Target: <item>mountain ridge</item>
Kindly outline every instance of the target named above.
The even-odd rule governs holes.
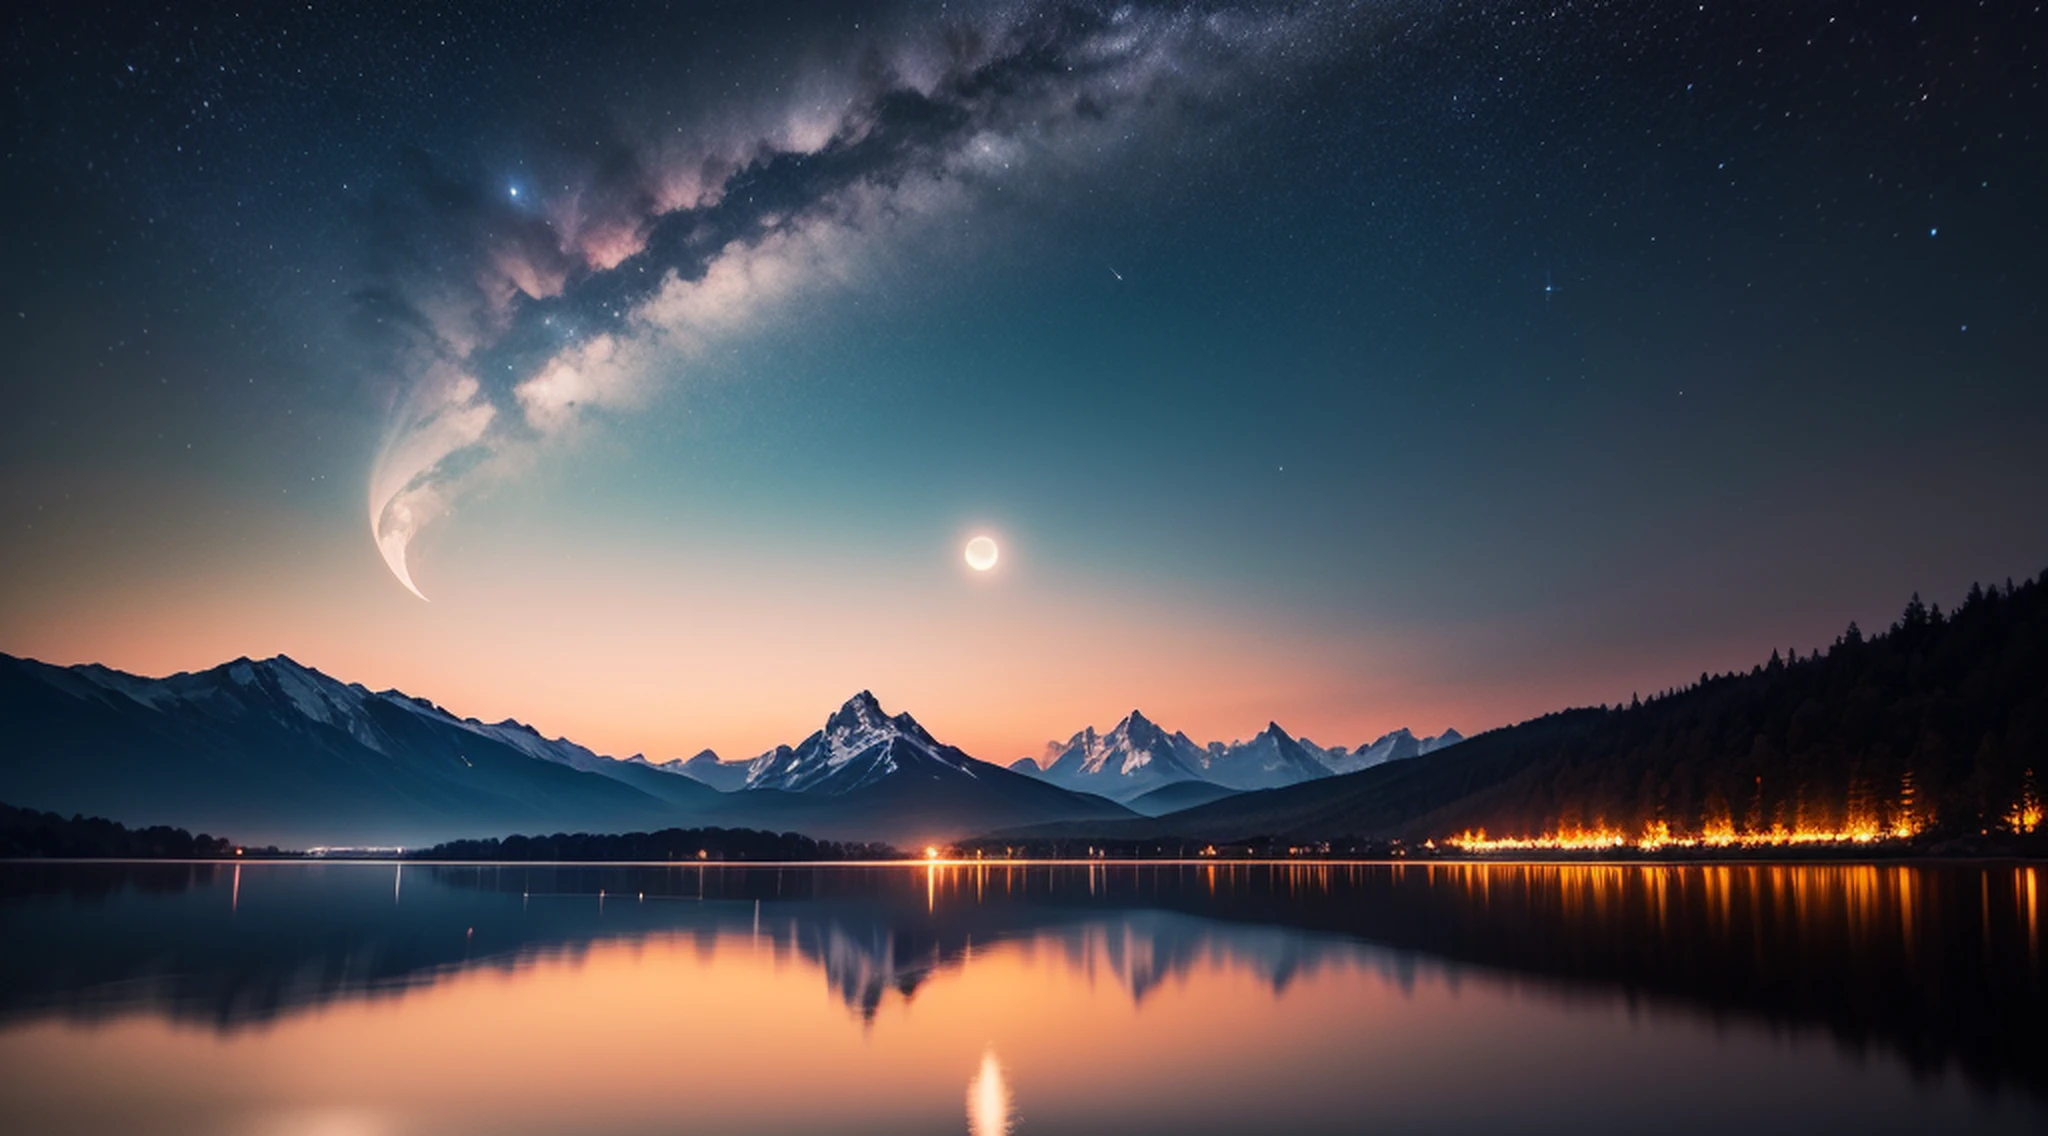
[[[212,668],[150,679],[91,663],[65,667],[0,655],[0,799],[24,807],[104,815],[133,825],[168,823],[282,845],[410,845],[541,830],[632,831],[691,825],[802,829],[819,838],[904,842],[953,839],[992,827],[1076,819],[1123,819],[1135,814],[1093,795],[1065,790],[979,760],[935,739],[910,714],[885,715],[871,692],[857,693],[804,742],[771,751],[747,766],[742,790],[723,793],[667,763],[615,759],[510,718],[494,723],[458,717],[427,698],[341,681],[283,655],[261,660],[239,657]]]
[[[22,806],[105,815],[126,823],[163,823],[230,833],[255,843],[394,843],[439,828],[480,835],[558,818],[584,824],[648,823],[671,811],[669,803],[618,780],[574,768],[568,753],[546,761],[529,751],[547,746],[544,739],[456,718],[426,699],[342,682],[284,656],[263,660],[241,657],[208,669],[151,680],[94,664],[69,669],[0,654],[0,735],[10,739],[0,757],[0,798]]]
[[[1073,789],[1091,792],[1128,804],[1180,782],[1200,782],[1234,793],[1301,783],[1380,764],[1427,755],[1465,739],[1454,729],[1420,740],[1404,727],[1356,749],[1325,749],[1293,736],[1273,721],[1250,740],[1197,744],[1180,731],[1169,732],[1134,708],[1105,733],[1090,725],[1074,733],[1067,742],[1048,742],[1043,756],[1018,758],[1009,768]]]

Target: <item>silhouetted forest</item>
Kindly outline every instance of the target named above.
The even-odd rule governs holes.
[[[209,858],[234,856],[235,849],[232,841],[165,826],[131,829],[110,820],[35,811],[0,804],[0,858]]]
[[[1825,650],[1778,652],[1746,672],[1701,676],[1697,683],[1623,705],[1567,710],[1482,734],[1443,751],[1337,777],[1238,795],[1164,816],[1123,822],[1046,825],[991,834],[967,846],[987,854],[1050,844],[1067,852],[1216,845],[1220,856],[1256,849],[1412,845],[1480,830],[1495,838],[1614,833],[1632,844],[1661,838],[1763,842],[1853,834],[1911,839],[1920,850],[2041,852],[2048,839],[2042,816],[2040,776],[2048,770],[2048,583],[1974,587],[1953,614],[1913,599],[1893,627],[1869,638],[1853,624]]]
[[[1854,623],[1824,651],[1776,653],[1747,673],[1702,675],[1698,683],[1581,719],[1571,739],[1538,729],[1528,739],[1552,751],[1494,785],[1428,813],[1419,828],[1442,834],[1481,825],[1498,834],[1612,827],[1632,834],[1661,823],[1676,833],[1875,829],[1883,833],[1913,832],[1932,839],[2037,830],[2041,825],[2040,774],[2048,769],[2048,575],[2019,585],[1972,587],[1963,605],[1948,615],[1914,597],[1891,629],[1867,638]],[[1478,758],[1486,748],[1476,739],[1453,753]]]
[[[434,860],[531,861],[696,861],[701,859],[739,861],[828,861],[900,858],[902,854],[888,845],[817,840],[797,833],[711,827],[616,834],[578,833],[451,841],[409,854],[409,858]]]

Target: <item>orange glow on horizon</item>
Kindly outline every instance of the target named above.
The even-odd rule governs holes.
[[[1554,829],[1537,836],[1490,836],[1485,829],[1468,830],[1443,839],[1443,843],[1461,851],[1479,853],[1525,851],[1598,851],[1630,848],[1652,852],[1668,848],[1746,849],[1809,846],[1872,845],[1905,840],[1918,834],[1920,827],[1903,819],[1890,829],[1880,829],[1874,822],[1841,829],[1775,827],[1760,832],[1738,832],[1730,826],[1716,826],[1697,833],[1675,834],[1666,822],[1655,822],[1634,835],[1612,827]]]
[[[1270,720],[1324,745],[1362,745],[1396,727],[1473,734],[1642,682],[1643,658],[1597,656],[1569,674],[1501,666],[1474,677],[1467,645],[1450,632],[1378,633],[1363,651],[1355,631],[1298,621],[1278,629],[1269,610],[1154,581],[1106,577],[1043,561],[1003,563],[999,590],[959,569],[951,532],[939,550],[835,560],[822,572],[804,535],[708,527],[677,543],[567,523],[543,542],[534,528],[471,512],[472,541],[422,553],[423,605],[397,583],[354,523],[339,531],[257,499],[238,503],[232,526],[171,531],[122,554],[155,567],[141,580],[112,571],[112,560],[52,537],[51,562],[25,575],[0,607],[0,640],[8,653],[61,665],[94,662],[151,678],[283,653],[341,680],[426,698],[462,717],[513,718],[608,755],[674,759],[708,748],[733,761],[801,740],[854,691],[873,689],[892,712],[910,711],[941,740],[1003,765],[1089,724],[1105,730],[1133,708],[1200,741],[1250,739]],[[1686,648],[1685,672],[1747,660],[1751,645],[1735,641]],[[160,522],[143,515],[121,530],[130,541]],[[270,536],[245,544],[251,525]]]

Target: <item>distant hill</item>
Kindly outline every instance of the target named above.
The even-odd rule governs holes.
[[[1157,816],[1190,808],[1236,795],[1237,791],[1211,782],[1198,780],[1175,782],[1136,796],[1126,802],[1128,807],[1144,816]]]
[[[2040,777],[2048,763],[2048,587],[2039,579],[2001,588],[1975,588],[1952,616],[1913,599],[1890,631],[1868,639],[1853,624],[1825,653],[1773,655],[1747,672],[1702,676],[1698,683],[1623,706],[1570,710],[1480,735],[1422,761],[1397,762],[1330,779],[1246,794],[1123,826],[1044,826],[1030,836],[1143,840],[1170,836],[1227,842],[1266,836],[1295,840],[1442,838],[1472,830],[1527,836],[1590,830],[1687,834],[1852,831],[1917,833],[1930,840],[2040,826]]]

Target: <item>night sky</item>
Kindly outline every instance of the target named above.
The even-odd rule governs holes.
[[[343,678],[427,696],[462,714],[518,717],[611,753],[748,755],[799,738],[860,687],[981,757],[1005,761],[1135,707],[1202,740],[1248,736],[1272,719],[1325,745],[1361,743],[1394,726],[1471,732],[1567,705],[1614,701],[1890,622],[1911,591],[1949,607],[1969,585],[2048,568],[2048,15],[2038,3],[1400,3],[1265,5],[504,4],[460,8],[179,4],[142,12],[24,4],[8,21],[0,371],[0,651],[158,674],[282,652]],[[994,572],[968,572],[960,549],[983,532],[1003,548]]]

